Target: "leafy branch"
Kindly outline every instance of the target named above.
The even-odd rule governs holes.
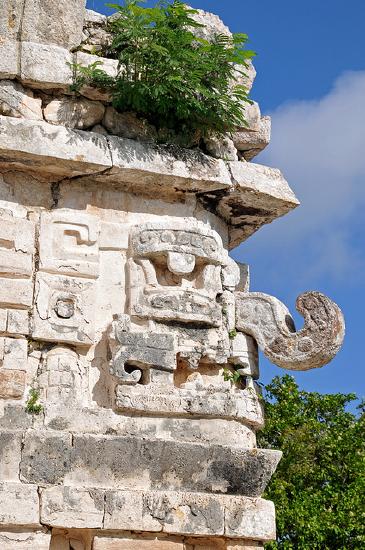
[[[211,131],[222,134],[246,124],[244,116],[245,105],[251,102],[246,87],[234,83],[237,66],[247,67],[247,62],[255,53],[244,48],[248,39],[246,34],[236,34],[232,37],[217,33],[210,41],[195,36],[194,30],[203,26],[191,17],[197,12],[178,0],[161,0],[152,8],[142,7],[142,0],[125,0],[124,5],[108,4],[117,11],[109,23],[109,30],[114,38],[107,53],[108,57],[118,60],[118,71],[116,77],[110,77],[100,67],[100,61],[86,67],[73,64],[74,74],[73,90],[78,91],[86,84],[105,89],[111,93],[113,106],[120,112],[131,111],[155,125],[158,129],[165,128],[180,132],[205,134]]]

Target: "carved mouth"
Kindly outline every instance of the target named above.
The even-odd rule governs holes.
[[[168,288],[165,287],[163,291],[149,288],[145,289],[145,302],[151,316],[157,319],[170,320],[177,320],[185,322],[194,322],[203,323],[213,326],[221,326],[221,308],[212,298],[195,291],[184,291],[178,290],[174,287]]]

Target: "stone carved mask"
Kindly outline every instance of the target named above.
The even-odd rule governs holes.
[[[222,292],[221,277],[221,269],[225,262],[226,253],[218,234],[198,222],[191,225],[172,222],[155,224],[149,223],[132,230],[130,243],[131,255],[129,262],[130,310],[131,316],[166,321],[192,322],[209,326],[220,327],[222,318],[221,308],[216,297]]]

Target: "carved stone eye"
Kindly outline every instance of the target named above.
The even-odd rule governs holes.
[[[175,237],[172,231],[164,231],[161,235],[161,241],[165,243],[172,243],[175,241]]]
[[[72,318],[75,312],[75,305],[73,300],[71,299],[59,299],[56,303],[54,310],[56,314],[59,318],[67,319]]]

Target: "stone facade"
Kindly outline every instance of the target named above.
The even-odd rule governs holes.
[[[342,343],[345,325],[339,308],[324,295],[313,291],[299,296],[297,306],[306,323],[297,333],[287,308],[274,297],[249,291],[249,269],[231,259],[228,252],[264,225],[294,209],[299,203],[280,171],[248,162],[269,140],[269,121],[254,103],[246,114],[250,125],[222,143],[207,143],[208,155],[199,150],[157,145],[152,129],[132,115],[118,116],[101,90],[85,89],[80,99],[69,96],[70,60],[88,64],[109,42],[105,16],[85,10],[83,0],[73,2],[40,0],[4,0],[0,7],[0,505],[0,547],[9,550],[239,550],[262,548],[265,541],[275,539],[275,511],[272,503],[260,498],[280,459],[280,451],[257,449],[256,433],[264,424],[259,388],[258,347],[279,367],[301,370],[318,367],[330,361]],[[199,13],[208,26],[229,32],[215,16]],[[237,385],[224,378],[237,369],[241,376]],[[103,59],[104,66],[112,73],[116,69],[115,60]],[[251,87],[255,72],[249,66],[246,86]]]

